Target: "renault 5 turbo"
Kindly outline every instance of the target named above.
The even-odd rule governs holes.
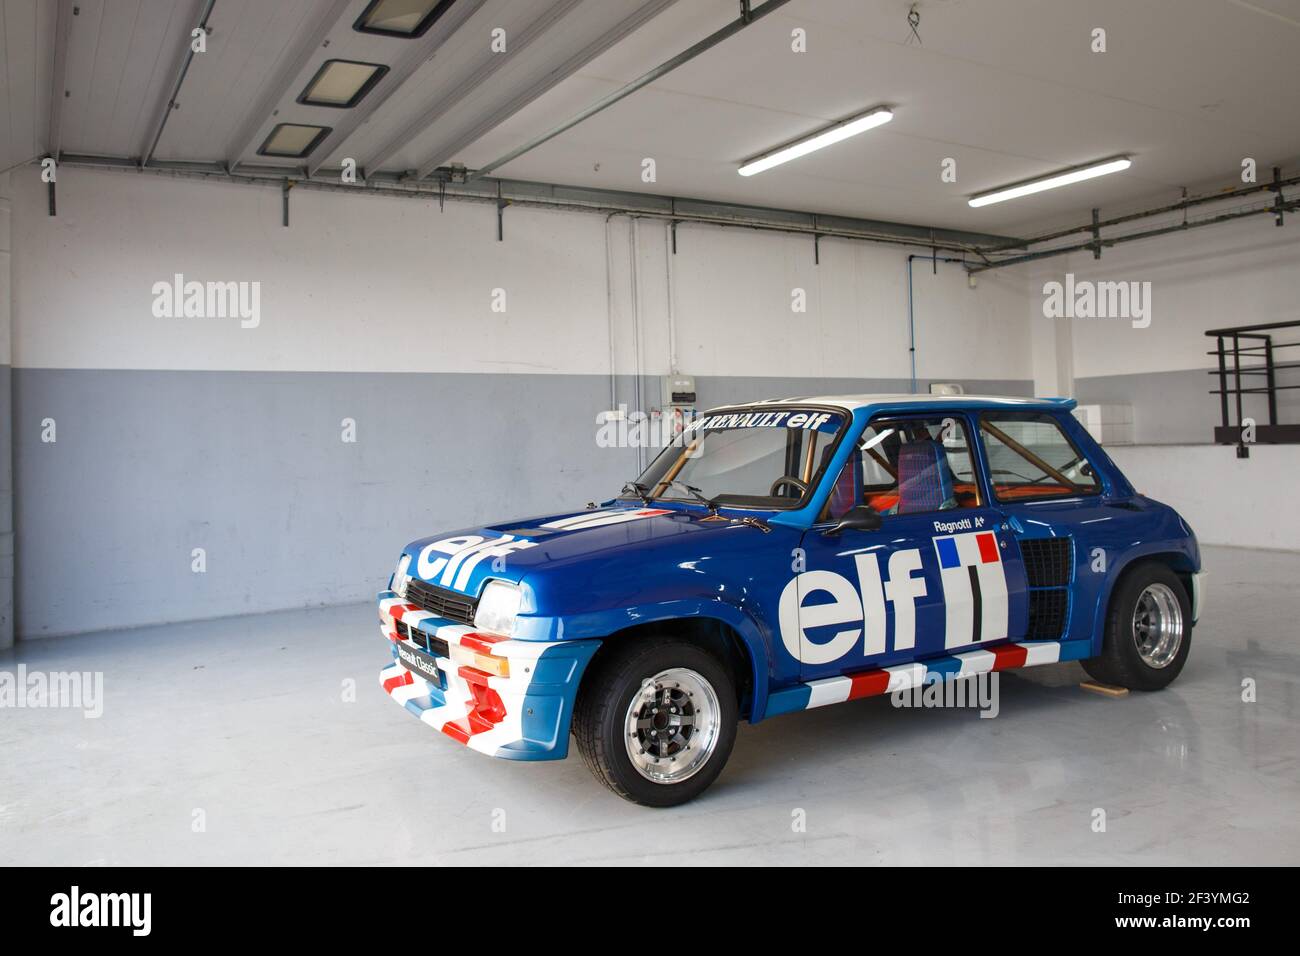
[[[1142,691],[1161,690],[1177,677],[1187,658],[1203,590],[1196,535],[1171,507],[1139,494],[1071,413],[1072,400],[961,396],[855,395],[766,401],[705,411],[637,477],[604,504],[421,538],[403,549],[388,588],[378,595],[381,629],[392,655],[379,680],[392,699],[439,733],[490,757],[549,761],[567,756],[570,736],[597,779],[627,800],[660,808],[693,799],[720,776],[739,723],[948,680],[1076,659],[1101,682]]]

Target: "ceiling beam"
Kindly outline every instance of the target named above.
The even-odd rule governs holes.
[[[358,128],[378,112],[392,95],[422,66],[485,4],[486,0],[458,0],[440,17],[422,38],[400,41],[405,52],[392,63],[389,71],[366,97],[361,106],[348,111],[346,116],[313,152],[315,159],[308,162],[308,175],[315,175],[329,157],[348,141]]]
[[[502,66],[509,62],[537,38],[545,33],[580,4],[583,0],[553,0],[534,20],[510,38],[510,56],[489,52],[481,64],[452,89],[435,97],[430,106],[398,133],[358,165],[367,170],[378,170],[388,162],[404,147],[454,107],[467,95],[477,88]]]
[[[459,136],[439,143],[430,156],[417,170],[416,178],[425,179],[438,168],[453,159],[463,150],[606,51],[673,4],[677,0],[649,0],[639,6],[636,11],[551,70],[544,78],[495,110],[484,114],[474,126]]]
[[[185,34],[183,39],[184,47],[176,66],[175,77],[170,94],[162,108],[154,127],[155,131],[145,147],[141,152],[141,166],[148,166],[159,143],[172,110],[176,108],[179,94],[194,56],[193,36],[194,30],[205,30],[216,0],[200,0],[201,4],[196,26]]]
[[[226,152],[227,165],[233,170],[238,164],[242,156],[258,144],[257,138],[263,126],[312,58],[317,54],[325,40],[351,4],[351,0],[334,0],[328,11],[305,37],[291,57],[282,60],[281,68],[228,145]]]
[[[54,51],[50,92],[50,103],[46,150],[47,154],[57,160],[61,149],[62,117],[66,86],[68,49],[73,17],[73,0],[59,0],[57,8],[54,38]]]
[[[761,18],[787,4],[790,0],[767,0],[759,7],[751,7],[750,0],[741,0],[742,13],[740,17],[642,75],[605,96],[570,119],[474,171],[470,178],[484,176],[540,146],[710,49],[744,29]]]

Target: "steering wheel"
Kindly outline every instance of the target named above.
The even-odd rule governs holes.
[[[789,476],[781,476],[774,481],[771,486],[769,492],[769,497],[776,497],[778,488],[783,485],[788,484],[794,487],[799,491],[801,496],[807,493],[809,489],[809,485],[802,480]]]

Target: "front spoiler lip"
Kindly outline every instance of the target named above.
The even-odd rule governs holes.
[[[389,696],[423,722],[473,750],[506,759],[531,760],[560,759],[567,756],[570,720],[580,678],[600,642],[593,640],[547,642],[523,641],[488,635],[424,612],[387,591],[379,593],[380,631],[390,643],[393,659],[380,673],[380,683]],[[411,630],[451,645],[457,644],[510,662],[509,676],[500,677],[434,653],[435,662],[445,678],[443,688],[406,668],[396,653],[401,640],[395,628],[399,619]]]

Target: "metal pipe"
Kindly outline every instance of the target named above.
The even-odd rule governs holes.
[[[1205,204],[1225,201],[1265,191],[1276,191],[1282,187],[1300,184],[1300,176],[1289,179],[1247,186],[1229,191],[1181,200],[1175,203],[1100,221],[1093,221],[1073,227],[1063,229],[1028,240],[1019,241],[1000,247],[985,249],[984,252],[996,252],[1012,249],[1023,248],[1082,232],[1091,232],[1095,229],[1105,228],[1186,209]]]
[[[603,214],[618,213],[653,219],[789,234],[814,235],[811,225],[804,226],[805,214],[783,210],[702,203],[710,208],[737,209],[736,215],[705,214],[684,209],[680,204],[694,201],[672,200],[659,196],[499,180],[510,187],[502,194],[512,205]],[[371,176],[365,183],[345,184],[333,179],[310,178],[302,168],[259,166],[242,166],[234,173],[215,163],[157,161],[145,168],[132,159],[116,157],[94,157],[70,154],[64,156],[63,165],[121,170],[177,177],[220,181],[243,185],[280,185],[286,176],[294,177],[296,188],[419,199],[441,198],[468,202],[497,203],[496,180],[477,183],[472,187],[435,181],[407,182]],[[827,225],[822,217],[815,232],[821,236],[916,248],[932,248],[947,252],[976,254],[976,246],[952,239],[911,237]],[[744,218],[742,211],[773,216],[770,221]],[[915,229],[904,224],[895,224],[900,230]],[[554,196],[538,192],[552,188]],[[945,233],[935,230],[936,238]]]
[[[675,275],[674,271],[675,247],[675,221],[665,224],[666,305],[668,325],[669,372],[674,375],[679,371],[677,359],[675,305]]]
[[[186,53],[182,61],[168,100],[150,145],[143,155],[141,166],[148,166],[160,140],[171,112],[176,107],[176,101],[195,54],[193,43],[193,30],[187,37]],[[196,29],[206,30],[208,20],[215,4],[215,0],[206,0]]]
[[[917,392],[916,375],[916,356],[913,293],[913,271],[912,264],[914,259],[922,259],[938,262],[964,264],[964,260],[947,257],[939,257],[933,254],[928,256],[923,255],[909,254],[907,258],[907,265],[908,287],[907,291],[908,311],[909,351],[911,374],[910,391],[913,395]]]
[[[746,27],[789,2],[789,0],[768,0],[761,6],[751,10],[747,2],[740,17],[687,49],[607,95],[568,120],[471,173],[469,179],[480,178],[547,142],[724,41]]]
[[[1106,247],[1221,223],[1262,214],[1274,215],[1281,211],[1300,209],[1300,200],[1292,200],[1279,207],[1273,205],[1223,214],[1206,219],[1178,224],[1112,238],[1100,240],[1100,245]],[[968,271],[975,273],[1078,251],[1095,249],[1099,243],[1090,241],[993,261],[976,267],[968,267]]]

